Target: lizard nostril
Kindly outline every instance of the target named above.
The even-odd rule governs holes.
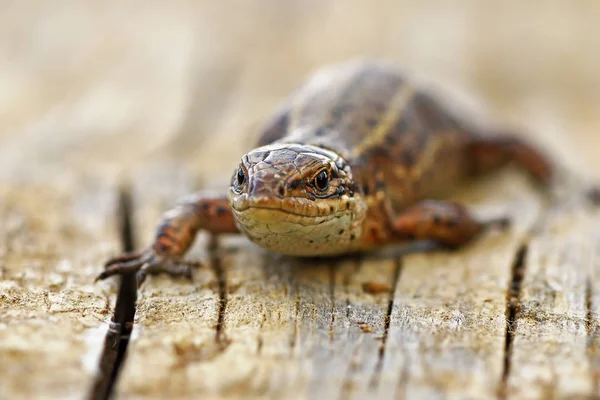
[[[284,195],[284,190],[283,186],[280,186],[278,190],[280,196],[283,197]]]

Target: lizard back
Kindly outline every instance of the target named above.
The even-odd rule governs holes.
[[[366,196],[383,191],[391,200],[395,208],[403,207],[423,198],[443,195],[469,174],[469,165],[464,153],[472,135],[461,124],[441,103],[409,81],[401,72],[384,63],[353,63],[323,69],[315,73],[310,79],[288,98],[275,116],[266,126],[259,141],[260,146],[275,142],[309,144],[332,150],[344,158],[351,166],[355,180]]]

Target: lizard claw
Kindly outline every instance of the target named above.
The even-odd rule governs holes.
[[[106,279],[111,276],[137,272],[137,281],[138,287],[143,283],[148,275],[154,275],[162,273],[166,273],[172,276],[183,277],[192,281],[192,268],[200,266],[200,263],[175,260],[164,256],[159,255],[152,249],[147,249],[142,251],[133,253],[127,253],[117,257],[108,260],[103,267],[106,269],[95,278],[95,282]]]
[[[152,261],[156,262],[157,257],[152,250],[139,251],[141,252],[128,253],[109,259],[104,265],[104,271],[95,278],[95,282],[102,280],[114,275],[120,275],[137,271],[139,271],[147,262]]]
[[[202,264],[198,262],[182,261],[177,261],[170,259],[165,259],[162,261],[145,263],[137,272],[137,277],[138,287],[143,283],[148,275],[156,275],[161,273],[165,273],[173,277],[181,277],[190,281],[193,281],[192,269],[200,267]]]

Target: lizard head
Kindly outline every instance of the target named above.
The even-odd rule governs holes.
[[[234,214],[238,228],[257,244],[274,252],[299,256],[313,256],[335,254],[347,251],[359,240],[361,225],[366,209],[364,202],[356,188],[349,165],[336,153],[316,146],[293,144],[277,143],[255,149],[245,155],[233,175],[228,195],[229,202]]]

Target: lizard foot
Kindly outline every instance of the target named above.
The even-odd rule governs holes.
[[[103,280],[111,276],[137,272],[137,280],[138,288],[143,283],[148,275],[156,275],[161,273],[165,273],[174,277],[182,277],[192,281],[192,268],[201,266],[202,263],[177,260],[156,254],[152,249],[147,249],[139,252],[129,253],[110,259],[104,265],[105,270],[96,277],[95,281]]]

